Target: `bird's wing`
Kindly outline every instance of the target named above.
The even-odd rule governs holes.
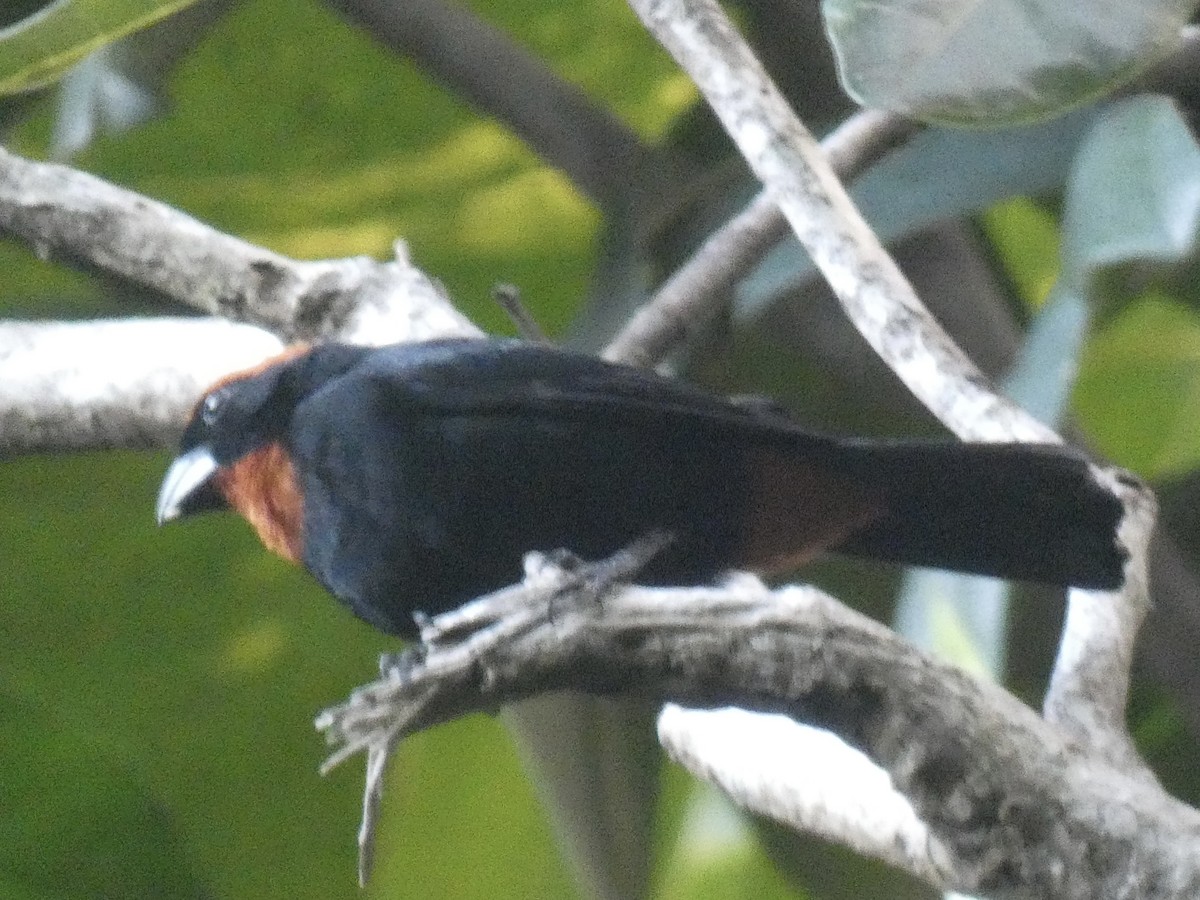
[[[681,382],[630,367],[607,363],[597,358],[518,341],[453,340],[387,347],[375,352],[348,375],[353,378],[365,378],[384,385],[389,399],[402,406],[445,414],[539,414],[552,417],[582,418],[601,413],[630,421],[678,418],[769,433],[802,433],[801,428],[769,404],[736,403]]]

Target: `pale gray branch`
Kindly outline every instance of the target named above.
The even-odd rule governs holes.
[[[331,338],[371,344],[481,333],[451,305],[441,288],[408,261],[403,245],[396,245],[396,258],[384,264],[366,257],[319,261],[296,261],[220,232],[171,207],[71,168],[27,160],[0,148],[0,230],[21,239],[43,256],[58,255],[151,288],[178,301],[223,318],[38,325],[11,322],[0,326],[0,453],[161,446],[177,435],[196,396],[218,376],[258,363],[288,341]],[[228,319],[250,324],[233,327]]]
[[[816,828],[948,888],[1005,896],[1148,897],[1188,895],[1200,887],[1198,814],[1156,790],[1130,748],[1121,724],[1131,646],[1145,606],[1144,552],[1154,506],[1139,486],[1099,470],[1131,510],[1122,537],[1133,552],[1128,590],[1118,595],[1074,594],[1044,720],[1003,692],[927,659],[890,632],[811,590],[771,591],[742,579],[722,590],[628,591],[575,604],[550,591],[551,615],[532,615],[548,598],[542,582],[505,594],[517,618],[435,639],[427,651],[322,720],[348,751],[371,753],[364,855],[387,749],[403,735],[463,713],[553,689],[571,688],[600,693],[633,692],[705,706],[731,703],[817,722],[863,750],[887,775],[907,805],[894,803],[887,827],[859,827],[844,815],[817,821],[822,797],[805,759],[794,760],[793,778],[751,783],[710,760],[664,719],[669,745],[749,804],[802,828]],[[242,320],[267,331],[203,321],[66,326],[6,325],[0,331],[0,452],[104,446],[156,446],[169,439],[204,381],[267,356],[284,340],[333,337],[375,344],[476,331],[401,251],[395,260],[295,261],[218,232],[172,208],[68,168],[31,162],[0,149],[0,229],[36,248],[136,282],[209,313]],[[770,208],[780,208],[860,330],[915,394],[958,435],[973,440],[1054,440],[1054,436],[1000,398],[933,320],[847,199],[827,161],[712,0],[630,0],[691,74],[764,184],[765,198],[741,225],[756,235],[747,246],[727,248],[732,264],[713,268],[704,309],[770,236]],[[657,325],[668,336],[679,327],[677,310]],[[716,250],[699,258],[711,267]]]
[[[20,239],[44,257],[58,256],[135,282],[202,311],[264,327],[288,341],[335,337],[379,344],[423,338],[434,334],[472,332],[474,327],[451,307],[441,289],[410,263],[400,245],[395,259],[384,264],[367,257],[320,261],[297,261],[222,233],[169,206],[68,167],[28,160],[0,148],[0,231]]]
[[[343,750],[381,751],[412,733],[471,711],[483,710],[539,692],[564,689],[639,695],[704,707],[734,705],[817,723],[859,749],[885,772],[929,833],[926,846],[905,805],[893,803],[883,832],[857,830],[867,849],[946,889],[984,893],[989,897],[1146,898],[1188,896],[1200,888],[1200,814],[1146,785],[1107,757],[1083,752],[1049,723],[998,687],[979,682],[954,667],[937,663],[885,628],[814,589],[792,587],[773,592],[751,577],[736,577],[722,588],[672,590],[633,588],[597,592],[560,574],[558,584],[542,569],[525,585],[507,589],[453,615],[451,624],[346,703],[323,713],[318,723]],[[910,837],[904,848],[887,850],[878,834],[895,834],[897,828]],[[794,823],[778,790],[772,790],[770,813]],[[806,769],[813,761],[796,757],[793,768]],[[481,630],[463,631],[462,622],[482,625]]]
[[[1061,438],[1003,397],[936,322],[852,203],[812,135],[800,122],[716,0],[629,0],[651,31],[691,76],[833,290],[850,320],[909,389],[946,427],[965,440],[1057,442]],[[1121,533],[1132,556],[1125,590],[1106,594],[1072,591],[1065,646],[1072,650],[1059,655],[1047,702],[1055,710],[1069,702],[1095,704],[1095,714],[1060,719],[1059,724],[1077,740],[1108,748],[1129,746],[1115,702],[1126,695],[1132,644],[1148,603],[1145,588],[1145,539],[1152,523],[1154,503],[1148,491],[1123,472],[1097,469],[1097,477],[1124,499],[1132,523]],[[1106,605],[1123,607],[1115,614],[1096,614]],[[1109,684],[1097,692],[1097,678]],[[1120,754],[1132,764],[1133,753]]]
[[[223,375],[250,366],[279,351],[282,342],[274,335],[257,327],[215,319],[181,319],[176,318],[64,323],[0,322],[0,456],[39,451],[164,447],[176,441],[188,414],[204,388]]]
[[[987,381],[926,310],[904,276],[851,201],[811,133],[805,128],[715,0],[631,0],[631,4],[653,33],[694,80],[754,172],[776,203],[857,328],[912,392],[951,430],[966,440],[1057,440],[1053,433],[991,390]]]
[[[603,353],[606,359],[644,367],[656,365],[671,350],[705,328],[728,303],[734,287],[769,250],[789,233],[787,222],[769,191],[762,191],[749,205],[709,238],[635,314]],[[847,181],[855,178],[880,157],[903,142],[919,126],[893,113],[864,110],[853,116],[823,140],[821,145],[838,175]]]
[[[1149,548],[1158,509],[1153,494],[1139,483],[1129,484],[1109,470],[1096,469],[1096,474],[1123,502],[1126,513],[1119,530],[1119,539],[1131,552],[1125,568],[1125,583],[1119,592],[1071,590],[1056,662],[1043,704],[1044,713],[1067,737],[1088,745],[1095,751],[1151,781],[1154,777],[1137,752],[1125,724],[1126,710],[1136,637],[1149,608]]]

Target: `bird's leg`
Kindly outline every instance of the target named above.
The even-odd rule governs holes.
[[[547,617],[553,617],[553,605],[562,598],[580,596],[598,599],[617,585],[630,583],[651,560],[674,540],[674,536],[661,530],[646,534],[602,561],[587,562],[565,549],[547,553],[533,552],[526,554],[524,562],[525,576],[523,582],[469,602],[463,606],[432,618],[417,619],[422,645],[429,646],[462,640],[495,625],[507,634]]]

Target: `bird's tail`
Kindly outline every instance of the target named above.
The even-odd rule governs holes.
[[[833,550],[906,564],[945,568],[977,574],[1100,589],[1114,589],[1122,583],[1126,553],[1116,540],[1123,509],[1119,500],[1095,478],[1091,464],[1083,457],[1059,446],[1019,444],[962,444],[846,442],[845,473],[859,483],[876,486],[882,498],[881,512],[863,527],[854,530]]]

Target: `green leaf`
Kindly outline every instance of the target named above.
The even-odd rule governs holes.
[[[1012,283],[1019,297],[1029,309],[1037,309],[1045,302],[1058,277],[1060,266],[1060,227],[1057,217],[1045,208],[1026,197],[1017,197],[993,207],[980,217],[980,224],[1003,265],[1004,273]]]
[[[1045,117],[1105,94],[1129,80],[1178,44],[1180,31],[1197,5],[1193,0],[1140,0],[1128,3],[1043,0],[824,0],[822,9],[846,90],[864,106],[887,108],[926,120],[975,125],[1009,123]]]
[[[1136,263],[1170,264],[1186,258],[1194,249],[1200,218],[1200,147],[1172,101],[1164,97],[1144,95],[1114,104],[1102,113],[1080,149],[1065,197],[1063,228],[1063,278],[1079,290],[1094,293],[1098,288],[1096,279],[1110,269]]]
[[[1078,145],[1089,132],[1096,110],[1082,109],[1048,122],[994,131],[973,131],[935,127],[927,129],[882,160],[851,187],[852,196],[882,241],[888,243],[948,218],[979,214],[993,204],[1016,196],[1036,195],[1061,189],[1070,172]],[[788,241],[777,246],[738,288],[738,314],[751,319],[766,312],[772,303],[813,270],[811,262],[797,243]]]
[[[1131,306],[1094,339],[1085,356],[1074,398],[1074,407],[1100,453],[1152,479],[1185,473],[1200,463],[1200,315],[1180,303],[1153,296]]]
[[[191,4],[195,0],[57,0],[34,14],[0,31],[0,95],[36,89],[54,81],[89,54],[104,45],[161,19]]]
[[[1144,297],[1128,309],[1096,339],[1086,356],[1073,402],[1081,420],[1103,453],[1151,478],[1181,473],[1200,462],[1200,319],[1187,307],[1145,290],[1147,275],[1187,264],[1194,256],[1200,220],[1200,148],[1172,102],[1163,97],[1141,96],[1117,103],[1104,111],[1081,148],[1064,201],[1061,279],[1055,291],[1084,298],[1090,309],[1098,311],[1142,293]]]

